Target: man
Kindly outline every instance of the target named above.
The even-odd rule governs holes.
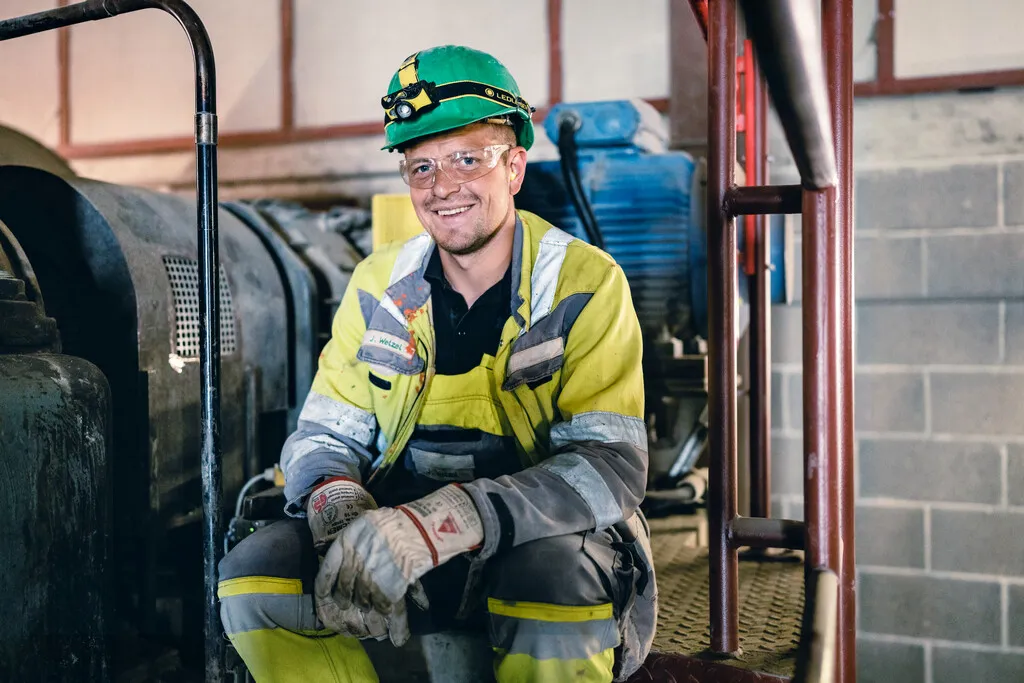
[[[638,512],[647,473],[640,330],[623,272],[608,255],[514,207],[534,135],[530,109],[508,71],[492,56],[463,47],[445,46],[417,53],[403,62],[384,97],[386,149],[403,152],[400,170],[425,233],[397,246],[380,248],[357,267],[339,309],[310,393],[281,457],[289,519],[273,524],[242,541],[221,563],[220,597],[225,630],[257,681],[376,681],[376,676],[358,638],[389,638],[399,646],[413,633],[475,627],[490,635],[497,681],[624,681],[645,659],[653,634],[657,604],[646,526]]]

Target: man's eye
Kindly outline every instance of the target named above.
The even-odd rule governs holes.
[[[473,168],[479,165],[481,162],[480,158],[475,156],[463,156],[458,159],[457,164],[464,168]]]
[[[431,165],[427,164],[418,164],[420,165],[412,166],[411,173],[415,175],[424,175],[429,174],[432,170]]]

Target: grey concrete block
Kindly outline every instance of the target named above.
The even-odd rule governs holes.
[[[925,427],[924,396],[924,381],[922,373],[909,372],[905,373],[857,373],[855,380],[855,429],[876,432],[923,432]]]
[[[906,298],[921,297],[924,293],[923,268],[923,238],[858,237],[855,241],[855,296],[857,300]]]
[[[925,238],[925,246],[927,278],[926,289],[927,295],[933,297],[1015,297],[1024,296],[1024,268],[1020,267],[1024,259],[1024,234],[1011,233],[1007,234],[964,235],[933,235]]]
[[[1008,474],[1007,479],[1008,501],[1010,505],[1024,506],[1024,446],[1018,445],[1010,445],[1008,448]]]
[[[861,572],[859,590],[860,629],[867,632],[982,643],[1000,643],[1000,587],[998,583],[934,578],[926,575],[891,575]]]
[[[943,373],[935,372],[931,374],[930,391],[933,430],[940,433],[994,435],[999,434],[1024,434],[1024,403],[1021,399],[1024,394],[1024,374],[968,373]]]
[[[1001,495],[1001,459],[997,447],[990,444],[861,439],[859,457],[860,495],[865,498],[878,497],[913,500],[999,504]]]
[[[912,304],[904,303],[882,303],[860,304],[856,307],[857,325],[857,359],[859,363],[876,364],[928,364],[999,363],[1000,312],[998,303],[939,303],[921,302]]]
[[[898,643],[881,642],[873,640],[858,639],[856,644],[857,674],[857,683],[926,683],[924,669],[925,654],[923,646]]]
[[[943,647],[934,647],[932,653],[933,683],[1008,683],[1024,680],[1024,655],[1020,654],[983,652],[972,650]]]
[[[892,171],[863,171],[857,174],[855,197],[856,204],[855,215],[857,229],[976,227],[995,226],[997,221],[997,167],[993,164],[957,165],[939,169],[903,169]]]
[[[784,305],[776,305],[772,307],[771,326],[771,359],[773,363],[802,363],[802,310],[800,306]]]
[[[857,98],[854,105],[854,144],[857,165],[881,161],[905,163],[910,159],[950,159],[1024,153],[1024,133],[1020,125],[1020,113],[1024,108],[1024,92],[1016,88],[998,88],[984,91],[935,93],[909,97]],[[860,6],[858,2],[854,7],[855,17]]]
[[[859,564],[884,566],[924,568],[924,512],[920,509],[858,506],[856,513],[856,559]]]
[[[915,372],[873,373],[864,372],[855,374],[855,429],[875,432],[923,432],[925,427],[924,404],[924,381],[922,373]],[[790,429],[803,429],[803,385],[802,374],[789,374],[786,388]]]
[[[1016,302],[1005,302],[1005,363],[1019,365],[1024,364],[1024,303]]]
[[[980,512],[953,510],[932,510],[932,568],[937,570],[1018,576],[1024,567],[1024,545],[1021,541],[1021,530],[1024,526],[1024,514],[1008,512]]]
[[[786,400],[785,387],[785,378],[781,373],[773,372],[771,378],[771,390],[772,394],[771,407],[771,425],[773,429],[779,429],[784,428],[784,408]]]
[[[1007,162],[1003,169],[1004,176],[1003,187],[1004,219],[1005,225],[1024,225],[1024,162]]]
[[[771,439],[771,489],[773,494],[803,494],[803,458],[802,439],[797,437],[776,436]]]
[[[1010,585],[1008,593],[1009,600],[1008,609],[1008,615],[1009,629],[1008,638],[1010,646],[1024,647],[1024,586],[1018,585]]]

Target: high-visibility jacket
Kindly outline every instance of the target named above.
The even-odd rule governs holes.
[[[645,492],[648,465],[644,405],[641,332],[624,273],[610,256],[554,227],[534,214],[519,210],[513,248],[511,313],[503,328],[497,352],[466,375],[436,376],[429,285],[423,275],[435,245],[427,233],[374,252],[357,266],[338,311],[295,433],[288,438],[281,456],[288,513],[300,517],[310,488],[324,476],[347,475],[370,488],[387,487],[387,472],[396,464],[438,482],[463,481],[483,518],[485,542],[470,571],[470,583],[496,551],[538,539],[625,525],[636,538],[633,548],[645,565],[629,615],[623,615],[623,675],[640,665],[653,637],[656,593],[647,527],[637,508]],[[422,432],[461,434],[449,443],[421,443]]]

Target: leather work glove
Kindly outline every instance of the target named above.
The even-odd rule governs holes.
[[[342,529],[364,512],[378,507],[373,498],[360,484],[347,477],[333,477],[317,485],[312,491],[307,501],[306,507],[308,524],[313,537],[314,546],[318,553],[323,553]]]
[[[382,614],[388,614],[404,603],[406,592],[412,587],[411,597],[419,604],[426,597],[417,581],[423,574],[456,556],[480,546],[483,540],[483,523],[472,499],[459,485],[451,484],[415,501],[394,507],[367,511],[344,529],[338,536],[328,551],[317,575],[314,588],[317,600],[331,598],[343,609],[352,606],[364,609],[371,608]]]
[[[353,480],[345,477],[334,477],[323,482],[314,488],[309,497],[306,506],[308,523],[313,537],[314,547],[321,555],[345,527],[365,511],[376,509],[376,504],[371,495],[361,486]],[[379,640],[389,637],[399,647],[409,639],[409,632],[404,603],[387,613],[380,613],[372,609],[362,609],[354,605],[343,607],[329,596],[323,599],[315,595],[317,616],[326,627],[336,632],[361,639],[372,638]]]

